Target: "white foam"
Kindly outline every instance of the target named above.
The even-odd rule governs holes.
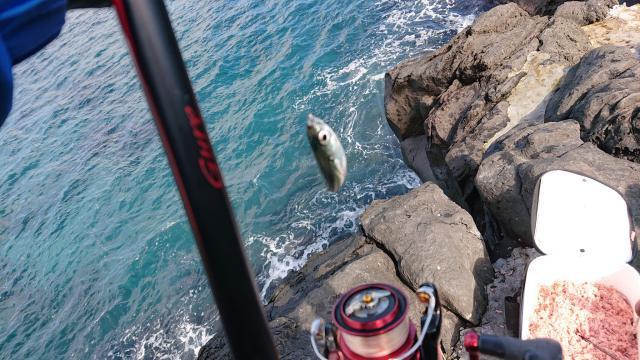
[[[187,314],[191,311],[181,309],[176,312],[181,320],[167,329],[166,319],[157,319],[151,323],[135,326],[127,330],[122,338],[121,343],[132,343],[136,346],[132,349],[117,348],[118,353],[111,352],[107,354],[106,358],[129,358],[142,360],[147,358],[162,359],[195,358],[203,345],[216,334],[212,329],[219,318],[218,313],[214,314],[214,318],[206,321],[206,323],[197,324],[190,320]],[[193,301],[194,293],[190,293],[188,301]]]
[[[308,105],[338,90],[343,92],[357,94],[340,102],[341,114],[338,132],[351,158],[365,158],[379,156],[390,157],[390,144],[398,142],[389,132],[384,118],[379,120],[374,136],[387,141],[360,143],[355,136],[360,129],[362,117],[358,112],[367,93],[380,93],[380,83],[385,77],[384,71],[400,61],[432,49],[439,42],[433,42],[434,37],[450,36],[451,31],[460,31],[474,21],[474,15],[462,16],[451,11],[462,0],[420,0],[414,1],[378,0],[373,8],[392,8],[383,21],[374,31],[373,38],[383,38],[366,56],[353,59],[347,64],[318,71],[314,76],[323,84],[295,102],[295,110],[299,112],[315,112]],[[332,236],[356,231],[359,225],[357,220],[371,200],[384,195],[399,187],[409,189],[419,186],[420,182],[417,176],[408,169],[395,172],[385,179],[378,179],[376,184],[371,183],[361,184],[347,182],[339,195],[321,191],[316,194],[310,205],[332,203],[335,209],[330,222],[316,221],[317,209],[327,206],[315,206],[315,212],[302,208],[296,209],[305,221],[292,224],[290,229],[280,234],[252,234],[248,239],[250,243],[260,242],[263,246],[262,255],[266,262],[260,275],[263,298],[270,284],[287,275],[288,271],[300,269],[312,254],[321,250],[333,240]],[[433,22],[445,25],[440,29],[433,29]],[[347,203],[344,199],[356,199]],[[306,240],[299,239],[305,233]],[[363,198],[369,201],[355,201]],[[395,161],[402,162],[398,157]]]
[[[323,81],[325,86],[315,89],[296,102],[295,110],[304,110],[304,105],[312,98],[330,93],[343,86],[352,86],[363,80],[380,80],[384,79],[384,73],[378,73],[364,78],[372,69],[387,68],[406,58],[411,57],[429,50],[434,50],[433,46],[429,45],[430,40],[453,30],[460,31],[471,24],[476,15],[460,15],[452,11],[458,3],[454,0],[423,0],[413,1],[381,0],[375,3],[374,7],[387,7],[389,3],[394,6],[377,30],[376,38],[384,38],[381,45],[376,46],[366,58],[357,58],[345,66],[327,69],[316,74],[316,79]],[[443,29],[433,29],[428,22],[436,22],[444,25]]]
[[[210,293],[207,285],[201,285],[189,290],[189,293],[182,297],[170,312],[154,316],[152,320],[129,327],[115,344],[110,344],[111,351],[103,357],[110,359],[171,359],[196,358],[201,347],[215,335],[216,324],[219,320],[219,313],[206,311],[196,306],[203,302],[203,296],[208,298]]]
[[[330,235],[337,233],[354,232],[359,226],[359,218],[368,205],[357,205],[354,201],[343,205],[337,211],[337,217],[332,223],[321,223],[314,225],[311,219],[293,223],[290,230],[283,234],[268,236],[264,234],[256,234],[251,236],[249,240],[252,243],[257,241],[264,245],[262,256],[267,260],[259,278],[263,284],[261,294],[263,299],[270,284],[275,281],[284,277],[291,271],[300,269],[311,255],[324,249],[333,240]],[[390,188],[400,186],[411,189],[420,185],[420,179],[411,170],[402,170],[396,172],[389,178],[381,184],[375,186],[371,184],[353,184],[352,188],[343,190],[343,197],[356,199],[361,198],[375,199],[377,193],[384,192]],[[339,195],[320,190],[312,199],[311,204],[320,204],[328,202],[336,202]],[[309,244],[303,243],[291,248],[292,244],[296,244],[296,234],[301,230],[306,230],[313,234],[313,242]],[[317,214],[307,213],[310,217]]]
[[[380,80],[384,78],[385,74],[384,72],[370,76],[370,79],[374,81]]]

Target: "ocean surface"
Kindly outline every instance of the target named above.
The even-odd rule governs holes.
[[[14,68],[16,88],[13,113],[0,130],[0,359],[190,359],[217,329],[217,315],[183,208],[113,10],[104,9],[68,13],[63,34],[43,51]],[[166,1],[221,167],[239,225],[261,290],[303,264],[308,255],[357,230],[357,218],[371,201],[401,194],[420,184],[416,176],[403,165],[397,141],[383,118],[384,72],[398,62],[439,46],[469,24],[484,5],[482,0],[279,0],[257,1]],[[350,173],[340,193],[327,192],[305,138],[305,118],[309,111],[326,120],[337,131],[347,152]]]

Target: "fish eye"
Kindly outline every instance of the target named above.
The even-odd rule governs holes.
[[[322,143],[322,145],[326,144],[329,138],[329,134],[328,131],[324,130],[321,130],[318,134],[318,139],[321,145]]]

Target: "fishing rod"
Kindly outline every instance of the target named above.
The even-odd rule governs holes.
[[[65,9],[114,6],[126,38],[188,217],[233,355],[238,359],[279,359],[264,315],[252,272],[249,267],[217,162],[166,9],[162,0],[16,0],[5,7],[0,7],[0,121],[9,113],[12,94],[11,66],[37,52],[58,35],[63,24]],[[420,320],[420,330],[408,319],[409,301],[399,289],[385,284],[360,285],[343,294],[334,307],[331,324],[317,318],[311,325],[311,344],[317,358],[333,360],[438,360],[442,358],[440,343],[442,316],[437,290],[434,284],[424,282],[415,293],[426,307]],[[473,336],[464,343],[472,355],[489,353],[511,359],[533,359],[530,346],[538,343]],[[328,132],[308,132],[326,142]],[[330,182],[337,189],[344,178]]]
[[[235,358],[276,360],[278,356],[262,307],[252,272],[249,267],[219,167],[203,120],[163,1],[139,0],[79,0],[67,2],[68,8],[105,7],[112,4],[118,15],[121,26],[128,43],[142,84],[190,223],[229,344]]]

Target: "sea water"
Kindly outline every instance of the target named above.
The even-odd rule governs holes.
[[[0,359],[106,358],[194,358],[199,348],[218,330],[216,311],[183,208],[114,12],[108,9],[69,12],[62,35],[41,52],[14,68],[15,94],[13,113],[0,130]],[[263,290],[290,270],[300,268],[309,255],[358,230],[358,217],[373,200],[399,195],[420,184],[419,180],[402,162],[397,141],[385,121],[383,104],[384,72],[399,62],[438,47],[471,22],[484,5],[481,1],[453,0],[284,0],[238,1],[170,1],[166,2],[223,174],[259,287]],[[350,173],[340,193],[327,192],[305,137],[305,116],[311,112],[324,119],[336,130],[347,152]]]

